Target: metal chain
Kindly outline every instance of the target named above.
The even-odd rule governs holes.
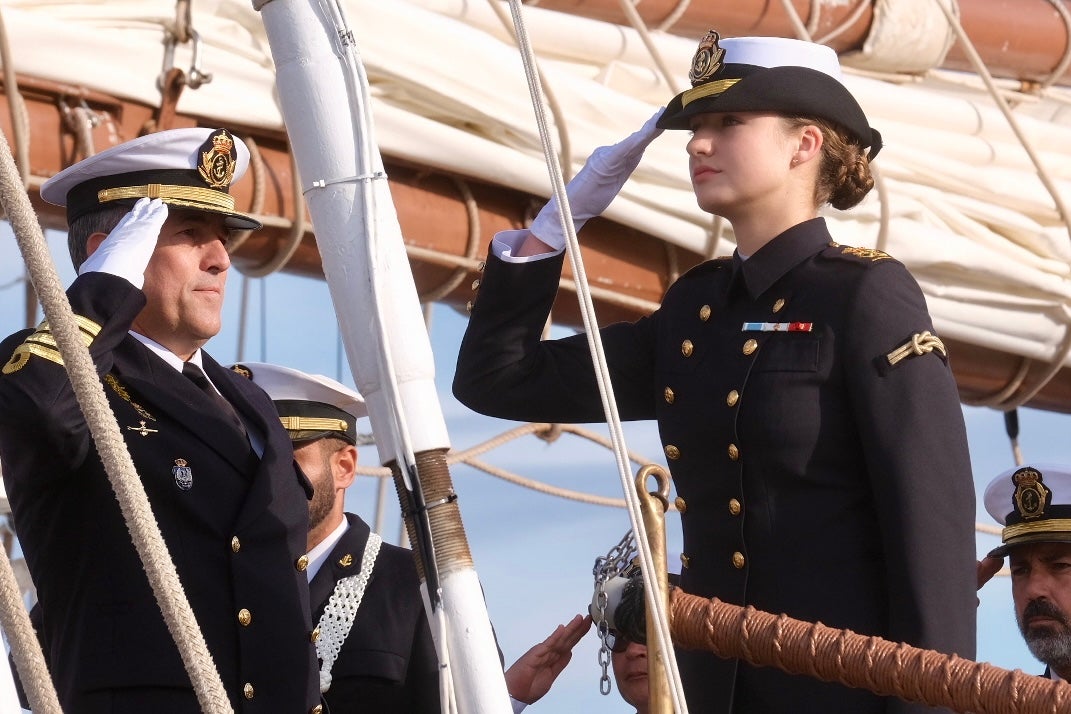
[[[630,528],[615,546],[610,549],[606,555],[597,557],[593,569],[596,613],[594,618],[600,642],[598,657],[601,673],[599,685],[601,695],[608,695],[611,690],[611,682],[609,674],[609,668],[611,660],[611,649],[608,641],[609,629],[606,619],[607,596],[604,585],[612,578],[622,574],[631,564],[637,553],[637,547],[633,532]]]

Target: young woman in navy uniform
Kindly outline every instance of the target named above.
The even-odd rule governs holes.
[[[975,650],[974,492],[961,407],[944,346],[934,333],[923,294],[903,265],[880,251],[840,246],[829,234],[818,207],[851,208],[873,187],[869,166],[882,141],[842,82],[836,53],[824,46],[778,38],[721,39],[712,31],[701,43],[692,67],[693,88],[675,97],[662,114],[616,146],[598,149],[567,187],[574,216],[581,219],[605,210],[660,129],[692,130],[686,150],[699,207],[731,221],[738,247],[734,254],[698,265],[670,286],[658,311],[633,323],[610,325],[600,330],[622,418],[656,419],[677,492],[684,539],[681,585],[686,592],[972,658]],[[555,422],[601,422],[603,414],[585,335],[540,342],[561,272],[563,240],[553,200],[527,230],[499,233],[493,242],[458,360],[453,393],[475,411],[509,419]],[[709,654],[679,651],[678,656],[690,711],[708,713],[907,712],[926,708]]]

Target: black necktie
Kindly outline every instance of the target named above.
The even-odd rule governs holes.
[[[216,404],[217,404],[223,413],[239,430],[243,435],[247,436],[244,424],[231,403],[220,394],[212,385],[200,367],[194,363],[188,361],[183,364],[182,374],[192,382]]]

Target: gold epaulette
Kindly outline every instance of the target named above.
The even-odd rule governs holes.
[[[866,260],[875,261],[893,258],[889,254],[874,248],[868,248],[838,245],[836,242],[830,242],[830,248],[836,249],[839,254],[858,258]]]
[[[28,363],[31,356],[38,356],[60,365],[65,364],[47,320],[39,324],[35,331],[30,335],[15,349],[7,363],[2,368],[2,374],[9,374],[19,370]],[[82,316],[75,315],[75,320],[78,326],[81,339],[86,346],[90,346],[95,338],[102,329],[100,325]]]

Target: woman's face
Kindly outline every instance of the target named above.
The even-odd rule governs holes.
[[[786,199],[789,174],[793,158],[799,147],[798,130],[790,129],[788,123],[777,114],[753,112],[707,113],[698,115],[691,120],[692,136],[687,144],[691,179],[699,206],[705,211],[726,217],[731,222],[738,218],[746,218],[758,211],[776,210]]]

